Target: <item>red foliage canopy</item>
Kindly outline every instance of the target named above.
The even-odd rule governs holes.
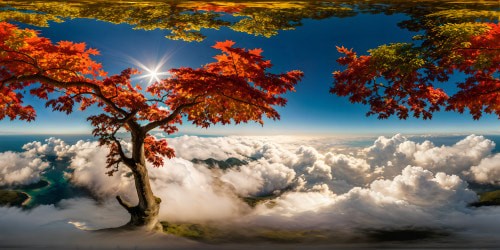
[[[481,117],[482,112],[489,113],[496,113],[500,118],[500,24],[488,24],[489,31],[481,35],[471,37],[469,47],[465,48],[458,48],[457,51],[459,63],[454,63],[452,59],[450,63],[443,63],[451,70],[457,70],[471,76],[457,86],[461,89],[449,99],[447,109],[452,110],[456,110],[461,113],[467,108],[476,120]]]
[[[189,120],[195,124],[204,127],[217,123],[227,124],[233,120],[236,124],[253,120],[263,124],[262,118],[263,114],[272,119],[279,119],[279,114],[272,107],[273,105],[284,106],[287,100],[279,95],[294,90],[294,86],[302,76],[302,72],[296,70],[281,74],[274,74],[265,72],[272,66],[270,62],[261,56],[262,49],[247,50],[239,48],[233,48],[234,42],[230,41],[216,43],[213,47],[222,51],[222,54],[215,56],[216,62],[210,63],[198,69],[186,68],[174,69],[170,71],[172,77],[150,86],[147,90],[161,99],[166,98],[167,105],[173,109],[189,103],[198,103],[185,109]]]
[[[32,121],[36,113],[32,106],[24,105],[22,92],[29,88],[30,94],[46,100],[46,106],[70,114],[77,103],[82,111],[94,103],[103,108],[104,113],[88,117],[94,127],[93,134],[99,137],[102,145],[110,145],[111,152],[108,158],[108,167],[138,159],[126,155],[119,141],[115,136],[118,130],[123,129],[130,132],[133,139],[142,141],[145,149],[145,158],[155,166],[161,166],[163,162],[160,156],[173,157],[175,153],[168,146],[165,139],[159,140],[148,134],[151,130],[159,128],[169,134],[177,131],[176,125],[182,123],[182,115],[197,125],[207,128],[210,124],[255,121],[262,123],[262,115],[275,120],[280,118],[273,106],[285,106],[286,100],[280,95],[294,90],[294,86],[301,78],[303,74],[299,70],[280,74],[273,74],[266,71],[271,67],[270,61],[263,59],[260,49],[248,50],[233,47],[233,41],[219,42],[213,47],[223,52],[215,57],[216,61],[197,69],[188,68],[172,69],[170,77],[148,87],[145,91],[131,83],[131,75],[138,73],[135,69],[125,69],[120,74],[109,76],[102,70],[102,66],[90,58],[99,52],[94,49],[88,49],[84,43],[60,42],[53,44],[49,39],[38,36],[38,32],[28,29],[20,29],[13,25],[0,21],[0,118],[18,119]]]
[[[411,112],[417,118],[421,116],[425,119],[431,118],[433,112],[438,111],[442,107],[462,113],[468,108],[474,119],[479,119],[483,113],[496,113],[500,118],[500,81],[498,77],[500,72],[500,24],[468,24],[444,25],[436,29],[434,37],[424,42],[420,47],[407,43],[384,45],[370,51],[370,55],[358,56],[351,50],[341,47],[337,48],[339,52],[345,55],[337,60],[341,65],[346,66],[346,70],[333,72],[334,85],[329,92],[341,96],[349,96],[350,102],[370,105],[370,110],[367,115],[377,114],[379,119],[383,119],[395,114],[401,119],[406,119]],[[433,86],[439,82],[447,82],[451,73],[460,72],[467,75],[465,82],[457,84],[458,92],[449,96],[444,90]]]

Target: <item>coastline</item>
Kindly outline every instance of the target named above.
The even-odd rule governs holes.
[[[24,207],[28,206],[33,199],[32,195],[30,195],[30,191],[34,191],[36,192],[41,189],[51,186],[50,180],[42,179],[36,183],[28,184],[28,185],[6,188],[0,188],[0,193],[1,191],[3,197],[0,200],[0,206],[5,206],[3,205],[9,206]]]
[[[21,207],[27,206],[32,199],[32,198],[28,193],[21,191],[16,191],[18,192],[26,195],[28,197],[21,203]]]
[[[15,189],[14,191],[25,194],[27,197],[21,204],[22,207],[29,205],[29,204],[33,198],[32,197],[30,194],[23,190],[21,189],[30,189],[30,191],[33,191],[42,189],[48,187],[52,184],[49,180],[43,179],[42,178],[39,182],[32,184],[31,183],[31,188],[28,184],[28,187],[23,188],[19,189]]]
[[[9,207],[13,206],[22,207],[28,204],[31,200],[31,196],[27,193],[22,191],[14,190],[6,190],[0,189],[1,198],[0,201],[0,205],[3,206],[9,206]]]

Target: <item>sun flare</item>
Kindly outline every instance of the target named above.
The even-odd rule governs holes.
[[[147,82],[148,86],[156,82],[160,82],[162,78],[171,74],[167,71],[163,71],[161,70],[165,68],[165,64],[166,64],[168,60],[168,56],[165,56],[155,63],[143,63],[136,59],[132,58],[130,58],[133,64],[137,66],[142,72],[138,77],[135,77],[136,80],[141,80],[145,79],[149,82]],[[145,65],[147,64],[148,66]]]
[[[164,65],[160,64],[155,67],[151,69],[147,67],[143,67],[144,71],[146,71],[146,74],[144,74],[139,78],[149,78],[148,85],[150,85],[155,82],[160,82],[160,77],[169,74],[168,72],[161,72],[160,70],[161,66],[163,66]]]
[[[156,82],[160,82],[161,81],[160,77],[163,76],[169,75],[169,73],[165,71],[165,72],[160,71],[160,69],[163,65],[164,64],[159,64],[154,67],[150,68],[142,64],[140,65],[139,65],[144,71],[144,73],[136,79],[149,79],[148,81],[148,85],[150,85]]]

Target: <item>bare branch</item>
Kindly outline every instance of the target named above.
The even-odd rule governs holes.
[[[121,125],[117,127],[110,136],[110,137],[114,142],[117,146],[118,152],[123,163],[125,163],[128,167],[131,163],[132,165],[133,160],[125,155],[123,148],[120,142],[115,136],[115,135],[117,132],[121,127]]]
[[[131,212],[132,211],[134,207],[129,203],[125,201],[118,195],[117,197],[116,195],[116,198],[121,206],[122,206],[129,212]]]

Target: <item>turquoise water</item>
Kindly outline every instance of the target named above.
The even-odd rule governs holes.
[[[38,205],[51,204],[57,204],[60,200],[78,197],[91,197],[91,194],[86,190],[72,185],[64,176],[64,171],[69,172],[67,168],[69,160],[68,158],[62,159],[58,159],[54,156],[45,156],[44,160],[50,162],[50,167],[44,173],[42,179],[50,183],[49,185],[38,189],[17,189],[30,195],[31,199],[26,207],[32,208]],[[21,152],[24,144],[29,142],[36,141],[44,142],[45,139],[52,137],[60,138],[70,145],[75,143],[79,140],[93,140],[93,137],[85,135],[56,135],[52,136],[48,135],[0,135],[0,152],[9,151]],[[466,137],[464,136],[436,136],[430,137],[420,136],[410,137],[411,141],[421,142],[425,140],[430,140],[437,146],[450,146]],[[346,142],[345,145],[357,148],[362,148],[372,145],[375,139],[366,139],[360,140],[358,139],[351,142]],[[485,137],[495,142],[496,146],[493,153],[500,153],[500,135],[486,135]]]
[[[44,205],[55,204],[64,199],[68,199],[78,197],[91,197],[90,193],[86,189],[74,186],[64,177],[64,171],[68,171],[67,167],[68,165],[69,159],[56,160],[54,156],[50,156],[46,159],[51,163],[50,169],[44,172],[42,179],[50,183],[49,185],[38,189],[19,189],[31,196],[31,200],[26,205],[27,208],[32,208],[39,205]]]
[[[22,146],[27,143],[35,141],[43,142],[47,139],[51,137],[59,138],[63,140],[68,144],[75,144],[79,140],[94,140],[94,137],[90,135],[0,135],[0,152],[9,151],[19,152],[23,151]]]
[[[57,204],[60,200],[78,197],[89,197],[90,193],[85,189],[74,186],[64,178],[64,171],[68,171],[67,167],[68,165],[69,159],[58,159],[54,156],[45,156],[42,158],[50,163],[50,167],[42,174],[42,179],[50,184],[41,188],[31,189],[21,188],[16,190],[27,193],[31,197],[30,201],[26,204],[26,208],[32,208],[39,205]],[[68,144],[74,144],[80,140],[93,140],[94,138],[88,135],[0,135],[0,152],[10,151],[19,152],[23,151],[22,146],[27,143],[37,141],[44,143],[46,139],[53,137],[62,139]]]
[[[95,136],[89,135],[60,135],[54,134],[56,135],[0,135],[0,152],[10,151],[19,152],[23,151],[22,146],[29,142],[38,141],[43,143],[47,139],[52,137],[56,138],[61,139],[65,142],[70,145],[75,143],[80,140],[96,140]],[[171,138],[181,136],[186,134],[179,133],[174,135],[166,135],[165,138]],[[215,135],[195,135],[201,137],[218,137]],[[126,138],[129,136],[125,135],[121,138]]]
[[[31,197],[30,201],[26,204],[26,208],[30,209],[39,205],[57,204],[60,200],[78,197],[92,197],[90,192],[88,190],[72,185],[64,176],[64,172],[68,172],[71,171],[67,168],[70,158],[57,159],[56,156],[43,156],[43,160],[50,162],[50,167],[42,174],[42,179],[50,183],[47,186],[35,189],[27,188],[20,188],[15,190],[21,191],[26,193]],[[78,140],[95,140],[94,136],[88,135],[0,135],[0,152],[10,151],[17,152],[23,152],[22,146],[29,142],[38,141],[44,143],[46,139],[53,137],[61,139],[69,145],[75,144]],[[213,137],[209,135],[205,135],[202,137]]]

